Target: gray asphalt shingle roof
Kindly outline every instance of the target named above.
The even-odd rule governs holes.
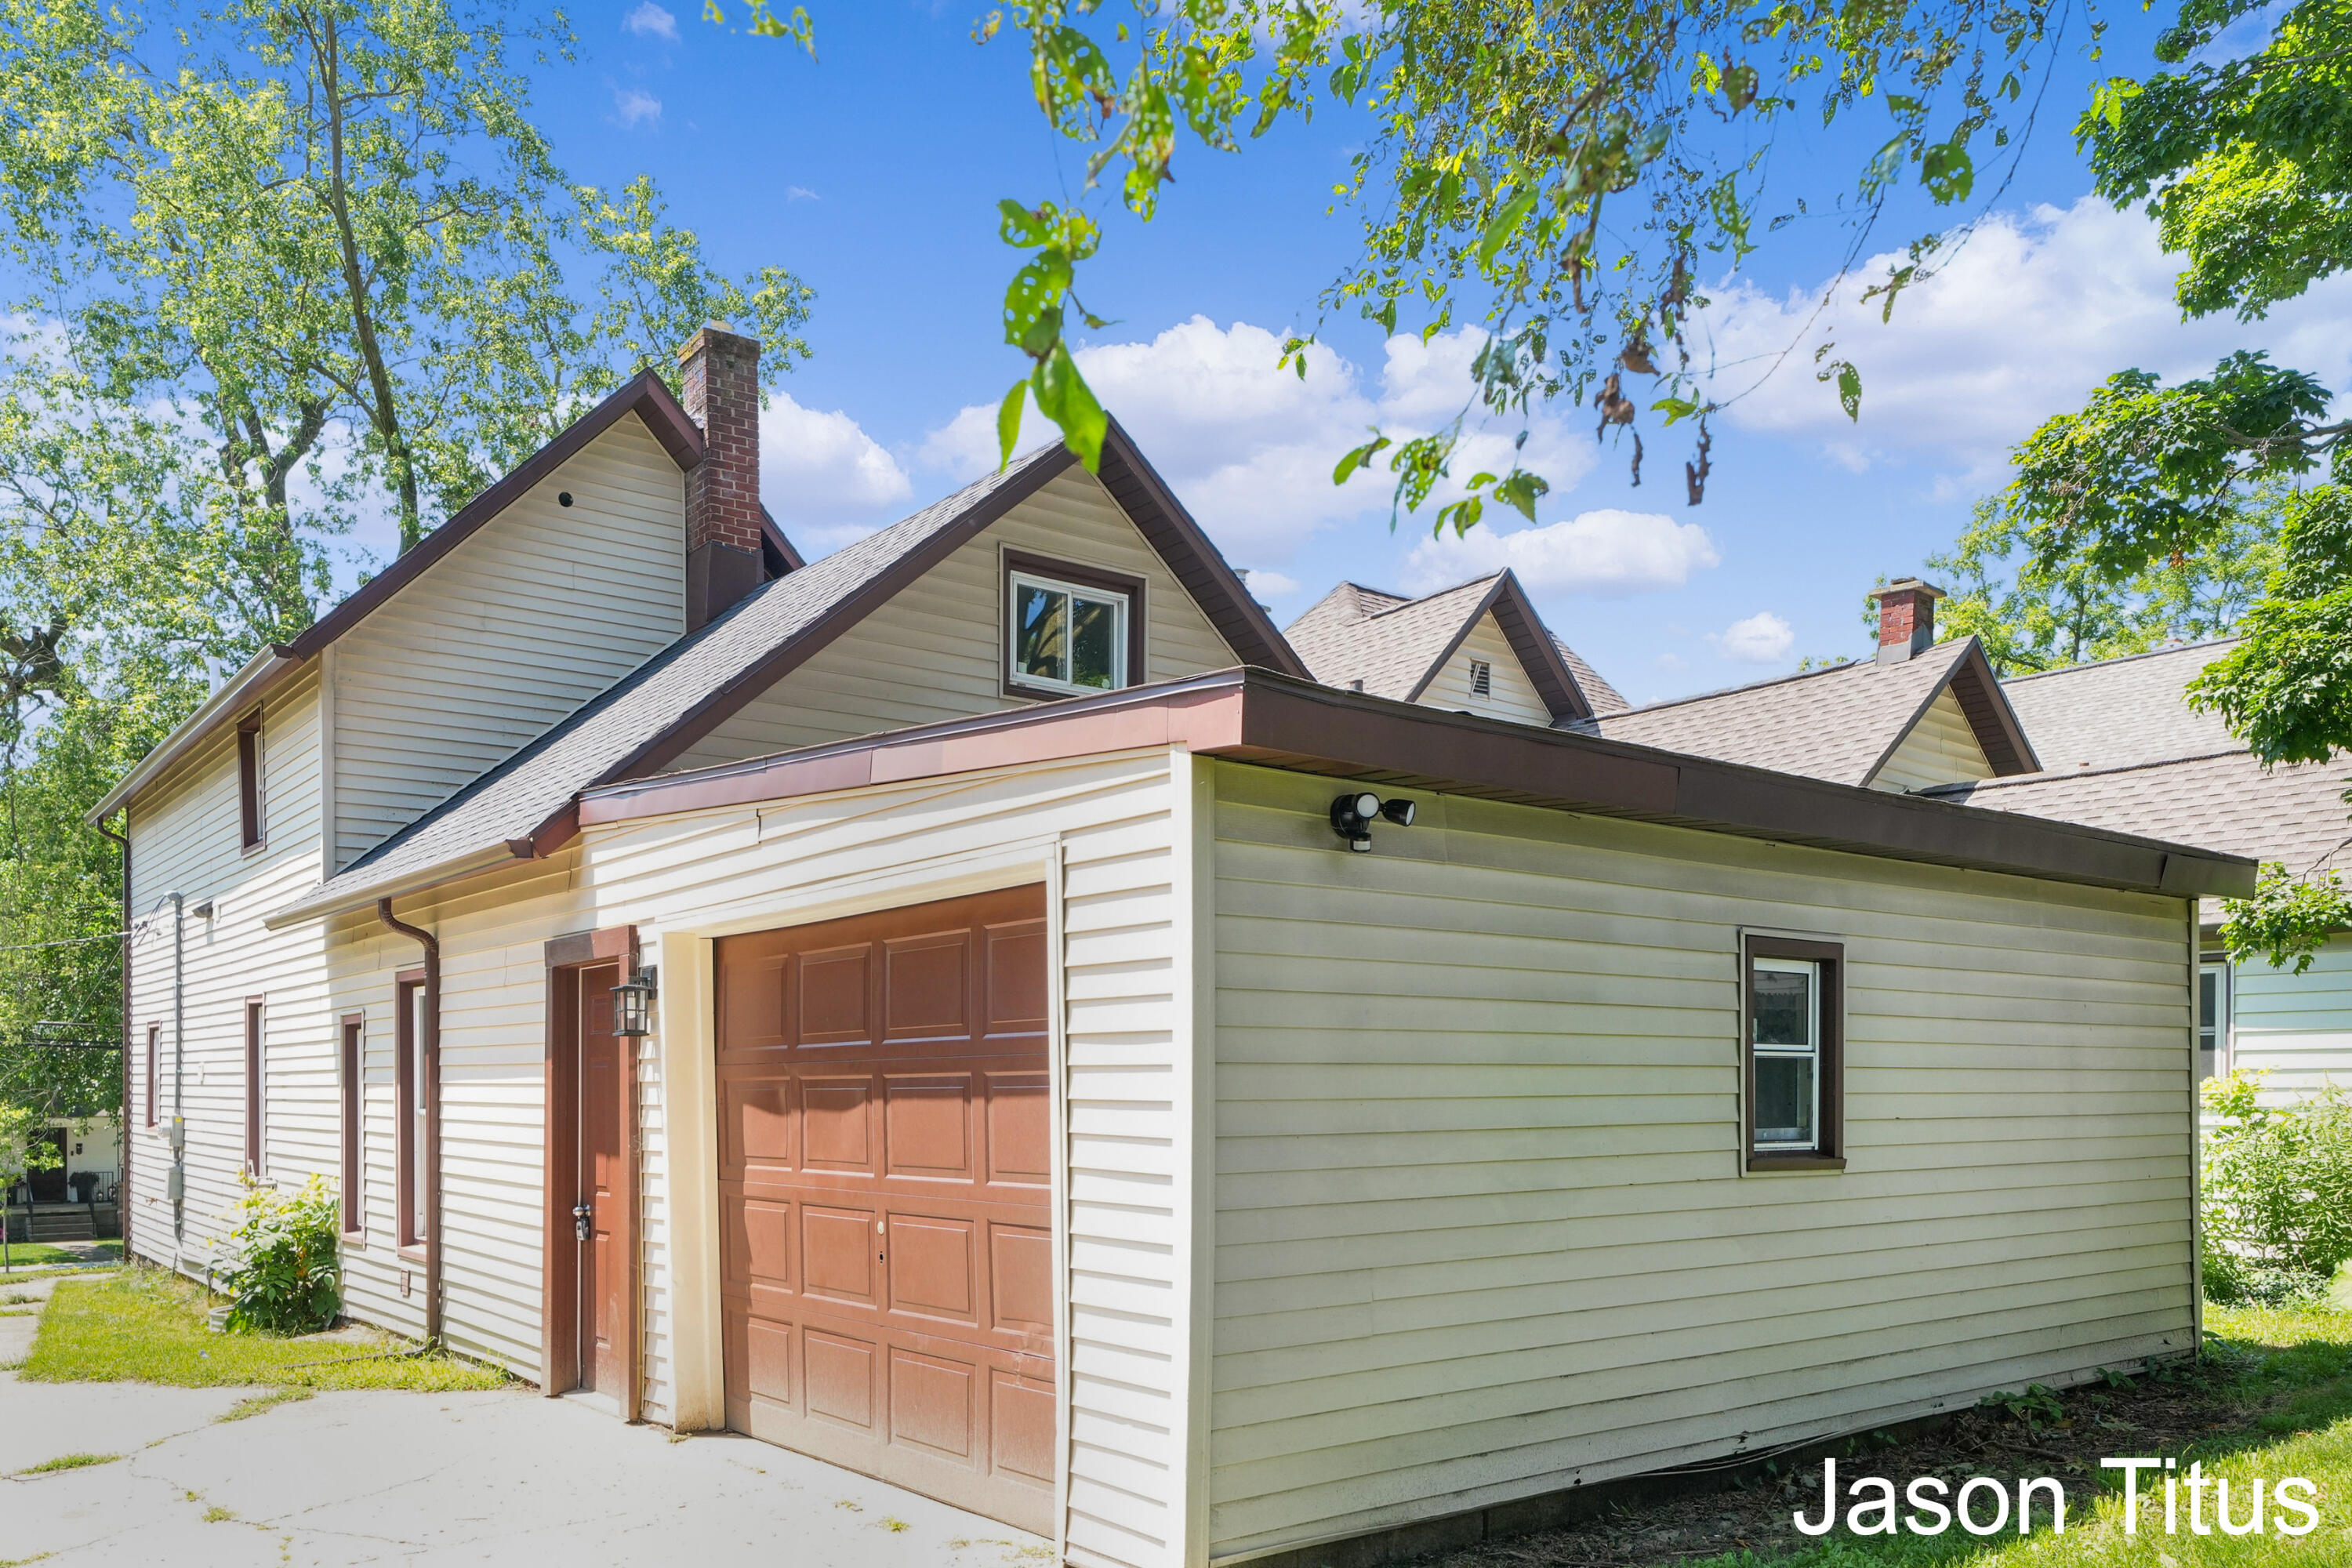
[[[2014,679],[2004,687],[2046,766],[2042,772],[1930,791],[1940,798],[2127,832],[2284,863],[2296,874],[2328,862],[2352,841],[2352,812],[2342,797],[2352,778],[2352,759],[2264,769],[2217,715],[2190,709],[2182,696],[2188,680],[2234,645],[2223,640]]]
[[[1940,643],[1901,663],[1864,660],[1600,717],[1587,727],[1607,738],[1855,785],[1863,784],[1969,652],[1972,638]]]
[[[1409,700],[1463,631],[1465,621],[1483,605],[1501,574],[1496,573],[1417,599],[1343,582],[1286,629],[1285,637],[1319,683],[1396,700]],[[1623,698],[1564,643],[1545,630],[1596,713],[1614,712],[1626,707]]]
[[[1011,464],[887,528],[760,587],[716,620],[680,639],[541,736],[299,900],[283,912],[287,918],[317,909],[354,907],[424,872],[490,851],[532,834],[566,809],[578,791],[607,779],[713,695],[729,689],[933,538],[1064,450],[1056,441],[1018,457]]]

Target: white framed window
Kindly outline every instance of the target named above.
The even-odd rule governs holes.
[[[2232,978],[2227,961],[2201,963],[2199,979],[2197,1024],[2198,1031],[2197,1077],[2200,1081],[2229,1073],[2231,1040]]]
[[[1123,689],[1136,675],[1131,668],[1137,610],[1135,592],[1107,581],[1082,581],[1016,564],[1007,571],[1006,683],[1011,689],[1079,695]]]
[[[1822,1085],[1821,965],[1817,961],[1758,955],[1752,960],[1750,1015],[1755,1089],[1754,1148],[1757,1152],[1814,1152],[1820,1143]]]

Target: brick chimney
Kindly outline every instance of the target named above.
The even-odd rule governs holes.
[[[687,627],[690,632],[718,616],[763,582],[760,492],[758,342],[714,325],[699,330],[679,353],[685,411],[704,432],[704,459],[686,474]]]
[[[1903,663],[1935,644],[1935,601],[1946,595],[1944,591],[1916,578],[1902,578],[1874,593],[1879,607],[1879,645],[1876,657],[1880,663]]]

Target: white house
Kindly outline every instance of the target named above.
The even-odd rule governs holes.
[[[803,564],[758,516],[756,345],[712,331],[688,347],[682,404],[649,376],[599,409],[298,642],[237,676],[99,807],[125,815],[134,909],[184,910],[131,952],[131,1247],[145,1258],[201,1273],[239,1171],[340,1178],[352,1315],[446,1342],[622,1418],[742,1430],[1039,1532],[1066,1562],[1150,1567],[1264,1560],[1359,1537],[1363,1562],[1519,1526],[1574,1487],[1867,1427],[2192,1349],[2198,1315],[2190,1197],[2197,899],[2252,886],[2243,858],[1624,742],[1581,728],[1612,712],[1505,578],[1424,617],[1454,624],[1401,690],[1293,651],[1120,430],[1095,475],[1048,447],[826,559]]]

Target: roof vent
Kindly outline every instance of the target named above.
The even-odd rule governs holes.
[[[1879,644],[1876,658],[1883,664],[1905,662],[1935,644],[1935,601],[1946,595],[1944,591],[1916,578],[1906,577],[1886,584],[1873,595],[1879,606]]]

